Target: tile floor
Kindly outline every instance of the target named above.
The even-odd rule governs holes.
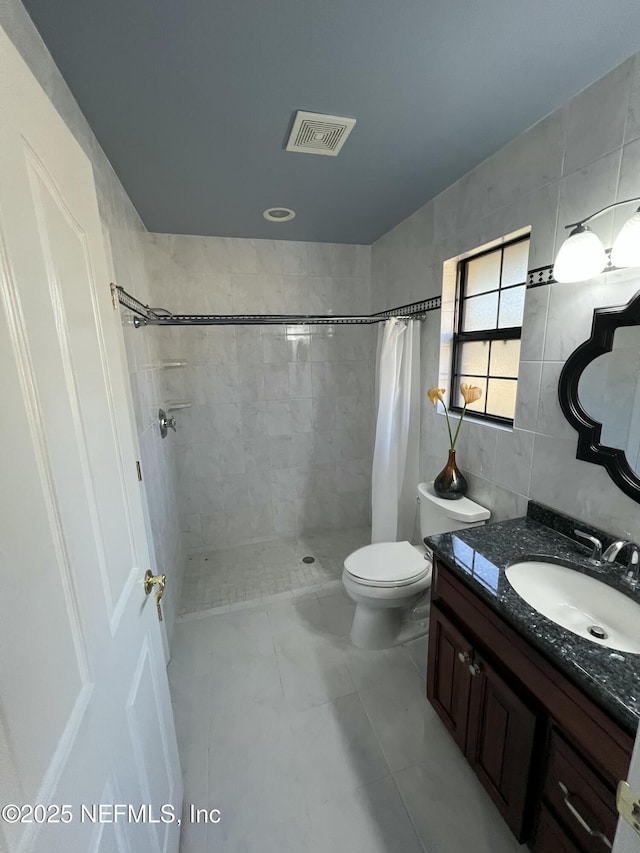
[[[187,559],[182,595],[179,611],[180,616],[210,610],[222,611],[234,605],[256,604],[276,596],[283,598],[291,596],[297,591],[317,587],[340,578],[345,557],[355,549],[370,543],[370,527],[358,527],[320,531],[293,538],[286,538],[260,543],[191,554]],[[312,564],[306,564],[301,561],[306,555],[316,558]]]
[[[334,581],[332,589],[195,619],[180,619],[176,625],[169,673],[185,786],[185,805],[221,810],[220,824],[183,824],[181,853],[494,853],[513,853],[521,849],[424,697],[426,638],[387,651],[360,651],[349,644],[352,604]]]

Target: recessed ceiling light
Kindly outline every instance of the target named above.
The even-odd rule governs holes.
[[[269,221],[274,222],[283,222],[291,220],[297,215],[292,209],[281,207],[274,207],[268,209],[263,212],[263,217]]]

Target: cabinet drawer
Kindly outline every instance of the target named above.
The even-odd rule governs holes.
[[[551,736],[548,766],[542,795],[560,821],[569,831],[579,844],[580,849],[592,853],[604,853],[610,849],[615,834],[617,819],[614,794],[602,780],[559,734],[554,730]],[[593,834],[588,831],[587,826],[592,830]]]
[[[579,849],[568,836],[561,825],[555,819],[551,813],[542,805],[540,812],[535,840],[532,849],[532,853],[582,853]]]

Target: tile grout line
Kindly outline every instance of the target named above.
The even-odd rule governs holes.
[[[414,833],[415,837],[424,853],[431,853],[424,845],[421,837],[410,815],[404,800],[396,782],[393,770],[391,768],[382,745],[370,716],[360,694],[360,690],[356,688],[356,694],[369,724],[385,764],[389,772],[389,776],[397,792],[404,813]]]
[[[288,711],[289,711],[284,687],[280,662],[280,657],[275,640],[274,628],[271,616],[268,610],[265,610],[270,630],[272,646],[276,663],[282,696]],[[303,797],[306,817],[308,826],[310,831],[312,826],[311,817],[308,800],[303,788]],[[288,720],[287,724],[290,736],[293,738],[292,718],[289,718],[289,713],[287,713]],[[299,776],[299,769],[296,756],[294,758],[294,764],[296,771],[297,781],[301,783]]]
[[[356,688],[356,694],[370,726],[381,754],[391,776],[393,775],[392,770],[390,766],[381,742],[379,738],[374,725],[367,710],[366,706],[361,697],[359,688]]]
[[[404,812],[418,842],[424,853],[432,853],[432,851],[427,849],[424,842],[418,827],[412,818],[396,780],[394,773],[392,771],[391,778],[394,786],[396,790]],[[402,770],[396,772],[403,772]],[[410,768],[404,768],[405,770]]]

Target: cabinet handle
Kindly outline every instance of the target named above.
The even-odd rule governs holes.
[[[591,836],[600,840],[610,849],[612,848],[612,844],[604,834],[591,828],[587,822],[580,814],[570,801],[570,795],[566,786],[559,780],[558,784],[563,796],[564,804],[583,829]]]
[[[480,674],[482,671],[482,669],[480,665],[476,663],[474,663],[469,665],[469,670],[472,676],[476,676]]]
[[[463,663],[468,664],[471,659],[470,655],[467,651],[464,652],[460,651],[462,652],[458,652],[458,658],[461,663]]]

